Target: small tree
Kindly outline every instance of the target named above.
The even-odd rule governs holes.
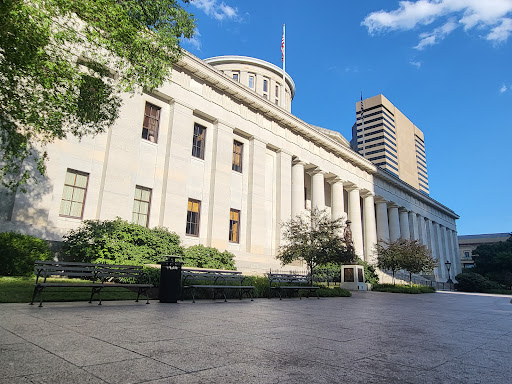
[[[403,251],[401,257],[401,268],[407,270],[409,273],[410,279],[410,283],[412,286],[412,275],[413,273],[417,274],[423,272],[429,272],[433,270],[436,265],[436,261],[432,258],[431,253],[425,245],[420,244],[418,240],[409,240],[405,239],[403,245]]]
[[[283,223],[283,238],[286,244],[281,246],[276,257],[284,265],[296,260],[303,260],[306,264],[311,277],[311,283],[313,280],[314,267],[331,262],[338,264],[350,261],[353,257],[353,252],[346,246],[343,234],[344,223],[342,218],[336,219],[332,219],[326,210],[313,209],[306,211],[302,215],[298,215],[287,222]]]
[[[425,245],[420,244],[418,240],[413,240],[400,238],[392,242],[380,242],[376,245],[377,257],[377,266],[382,269],[392,270],[393,284],[395,284],[395,274],[397,270],[404,269],[409,272],[411,285],[412,283],[412,274],[431,270],[435,267],[436,262],[432,257],[430,252]]]

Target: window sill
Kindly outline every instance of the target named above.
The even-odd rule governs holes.
[[[158,146],[158,142],[154,142],[147,140],[143,138],[141,138],[141,142],[147,144],[151,146],[156,146],[154,147]]]

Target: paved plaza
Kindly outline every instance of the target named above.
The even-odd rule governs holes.
[[[25,304],[0,304],[0,383],[237,383],[486,383],[512,383],[512,305],[509,297],[498,297],[444,293],[412,295],[371,292],[356,292],[351,298],[293,299],[264,299],[223,302],[201,301],[197,303],[163,304],[154,301],[149,305],[131,302],[106,302],[101,306],[85,303],[48,303],[42,308]]]

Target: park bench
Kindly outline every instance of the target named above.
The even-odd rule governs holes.
[[[46,288],[61,288],[80,287],[91,288],[90,304],[92,302],[94,295],[98,295],[99,305],[102,305],[101,296],[102,289],[117,287],[132,289],[137,288],[137,302],[141,294],[145,295],[149,305],[149,298],[147,292],[153,285],[150,283],[149,278],[143,271],[143,266],[98,264],[77,262],[45,261],[35,261],[34,272],[37,276],[32,299],[31,306],[39,294],[40,307],[42,307],[43,297],[43,290]],[[66,279],[66,281],[56,282],[46,282],[49,277],[61,277]],[[90,281],[86,283],[79,281],[80,279]],[[137,283],[142,280],[148,283]]]
[[[253,293],[255,288],[254,284],[250,278],[242,275],[242,272],[237,271],[196,268],[182,268],[182,292],[181,299],[183,302],[183,295],[184,291],[190,291],[192,295],[192,302],[195,303],[196,293],[197,290],[206,290],[210,292],[213,300],[219,295],[223,297],[225,302],[227,302],[226,291],[231,290],[237,291],[240,301],[244,294],[253,301]]]
[[[310,275],[306,275],[290,273],[273,273],[270,271],[267,275],[269,282],[269,300],[272,296],[272,292],[275,292],[282,301],[283,292],[288,292],[292,295],[296,293],[300,300],[302,297],[300,292],[305,292],[308,299],[310,295],[316,293],[318,299],[319,298],[318,291],[319,287],[311,285]]]

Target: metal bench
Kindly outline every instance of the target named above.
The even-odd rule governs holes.
[[[182,268],[182,290],[181,301],[183,301],[183,294],[185,290],[190,290],[192,297],[192,302],[195,304],[196,290],[202,289],[209,290],[212,294],[212,299],[215,300],[216,296],[220,294],[227,303],[226,290],[238,290],[239,299],[241,300],[244,294],[253,300],[253,293],[255,288],[254,284],[250,278],[242,275],[242,272],[236,271],[198,268]],[[248,285],[244,285],[245,281]]]
[[[305,275],[289,273],[273,273],[270,271],[267,275],[269,282],[269,300],[272,296],[272,292],[275,292],[282,301],[283,292],[289,292],[293,295],[295,292],[300,299],[302,299],[301,292],[305,291],[308,298],[312,294],[316,293],[318,300],[319,298],[318,291],[319,287],[311,285],[311,281],[309,275]]]
[[[149,281],[149,277],[144,274],[142,266],[98,264],[75,262],[35,261],[34,272],[37,276],[33,294],[30,304],[32,305],[38,294],[39,296],[39,307],[42,307],[44,289],[58,287],[60,288],[79,287],[91,288],[90,304],[96,294],[99,301],[98,305],[102,305],[101,296],[102,289],[115,287],[130,288],[137,288],[137,303],[141,294],[145,295],[147,299],[146,305],[150,303],[147,291],[153,286]],[[66,278],[66,281],[56,282],[46,282],[49,277],[61,277]],[[135,283],[141,279],[148,281],[148,283]],[[77,280],[79,279],[91,281],[84,283]]]

